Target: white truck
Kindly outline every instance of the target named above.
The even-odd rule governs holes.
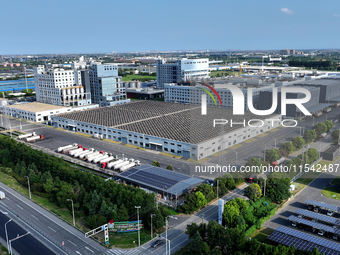
[[[94,149],[92,148],[88,150],[81,153],[75,154],[74,157],[79,157],[81,159],[86,155],[90,154],[94,152]]]
[[[65,150],[68,149],[69,149],[73,147],[78,147],[78,144],[74,143],[75,144],[60,147],[58,147],[57,151],[60,153]]]
[[[125,160],[122,162],[118,164],[114,165],[114,170],[116,170],[120,169],[120,167],[127,165],[132,162],[130,161],[134,159],[129,159],[131,160]]]
[[[135,161],[130,163],[126,165],[120,167],[119,170],[121,172],[123,172],[135,166],[136,166],[140,165],[140,161],[138,160]]]
[[[90,156],[92,155],[88,156],[87,160],[88,162],[92,162],[94,160],[98,158],[100,158],[106,155],[108,153],[104,152],[106,153],[103,152],[100,152],[100,154],[92,156]]]
[[[98,157],[94,159],[93,160],[92,162],[96,164],[101,160],[109,157],[109,155],[108,154],[104,154],[106,155],[102,155],[101,157]]]
[[[112,169],[114,166],[115,165],[123,162],[125,160],[120,159],[119,160],[111,162],[108,163],[107,166],[108,169]]]
[[[1,191],[0,192],[0,197],[1,201],[3,199],[5,199],[5,193]]]
[[[86,156],[82,159],[84,160],[88,160],[91,156],[92,157],[99,155],[101,153],[98,151],[93,151],[95,152],[85,155]]]
[[[18,139],[23,139],[27,138],[31,136],[36,136],[36,134],[34,131],[33,133],[29,133],[21,135],[18,136]]]
[[[79,152],[84,151],[84,148],[77,148],[79,149],[70,150],[69,153],[70,156],[74,156],[75,154]]]

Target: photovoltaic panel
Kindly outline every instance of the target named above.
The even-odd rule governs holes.
[[[325,215],[321,214],[306,210],[300,209],[299,209],[295,211],[295,213],[308,217],[319,220],[326,222],[331,224],[340,226],[340,220],[333,217],[332,217]]]
[[[331,211],[338,212],[340,213],[340,207],[332,205],[327,204],[325,203],[313,200],[307,200],[304,202],[308,205],[311,205],[319,207],[323,209],[326,209]]]
[[[288,217],[288,220],[306,225],[314,228],[319,230],[323,230],[327,232],[329,232],[335,234],[340,234],[340,229],[336,229],[330,226],[315,222],[313,222],[310,220],[308,220],[291,215],[291,216]]]
[[[314,244],[325,247],[331,249],[335,251],[340,251],[340,244],[323,239],[312,235],[308,234],[289,228],[282,226],[281,226],[277,228],[276,231],[295,237]]]
[[[340,252],[335,251],[331,249],[305,241],[298,238],[281,233],[277,231],[274,231],[268,238],[269,240],[288,246],[293,247],[294,245],[296,249],[300,250],[311,251],[316,247],[317,247],[320,253],[325,253],[325,255],[340,255]]]

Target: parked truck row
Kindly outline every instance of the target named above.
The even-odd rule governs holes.
[[[88,149],[83,147],[79,144],[74,143],[69,145],[63,146],[58,148],[57,151],[59,153],[65,154],[75,158],[78,158],[89,163],[98,164],[101,166],[102,171],[108,174],[113,175],[113,170],[123,172],[137,165],[140,165],[140,161],[132,159],[125,158],[119,159],[119,156],[114,154],[98,150],[96,150],[93,148]]]

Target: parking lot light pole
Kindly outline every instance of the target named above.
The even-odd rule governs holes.
[[[27,176],[23,176],[27,178],[28,182],[29,198],[30,198],[31,201],[31,195],[30,186],[29,177]]]
[[[140,247],[140,231],[139,227],[140,229],[139,218],[139,209],[142,207],[140,206],[135,206],[135,207],[137,210],[137,215],[138,219],[137,217],[137,222],[138,226],[137,224],[138,228],[138,244]]]
[[[13,220],[11,219],[5,223],[5,228],[6,238],[7,248],[9,252],[9,248],[8,235],[7,228],[7,224]]]
[[[73,200],[71,199],[67,199],[67,201],[71,201],[72,203],[72,208],[73,222],[74,227],[75,225],[75,220],[74,211],[74,207]]]

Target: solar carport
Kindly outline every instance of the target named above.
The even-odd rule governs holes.
[[[178,173],[158,167],[150,165],[140,165],[132,168],[118,175],[118,178],[153,191],[173,197],[173,198],[178,197],[186,193],[199,185],[205,181],[200,178],[190,177],[190,176]]]

